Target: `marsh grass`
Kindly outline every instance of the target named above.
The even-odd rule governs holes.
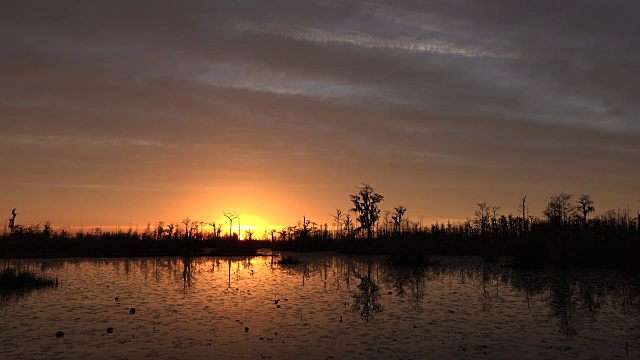
[[[279,263],[277,264],[284,265],[292,265],[301,264],[301,260],[292,256],[285,256],[277,262]]]
[[[57,280],[41,277],[27,271],[20,271],[13,268],[5,268],[0,274],[0,290],[5,291],[31,290],[46,287],[52,287],[57,284]]]

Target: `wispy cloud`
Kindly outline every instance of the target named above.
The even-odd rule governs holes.
[[[149,192],[172,193],[183,193],[204,192],[220,189],[216,186],[182,185],[164,185],[152,184],[148,185],[122,184],[78,183],[62,183],[52,182],[48,183],[38,182],[0,182],[3,186],[4,185],[33,188],[42,188],[63,189],[76,190],[99,191],[129,191],[138,192],[142,191]]]
[[[19,183],[11,183],[8,185],[26,187],[49,188],[67,189],[88,190],[103,190],[112,189],[115,187],[110,185],[98,184],[91,184],[69,183],[51,183],[29,182],[23,182]]]
[[[381,38],[357,31],[331,31],[314,28],[310,28],[269,23],[244,23],[237,26],[238,31],[255,34],[263,34],[279,36],[300,40],[323,43],[343,43],[368,48],[374,48],[391,49],[438,54],[454,55],[468,57],[479,57],[502,58],[516,60],[531,60],[519,51],[495,50],[481,47],[467,46],[462,46],[434,39],[417,39],[410,37]]]
[[[128,146],[151,147],[173,147],[172,144],[146,140],[141,138],[122,138],[124,139],[106,137],[102,138],[98,138],[87,136],[80,136],[76,137],[52,135],[0,135],[0,140],[6,144],[20,144],[27,145],[50,146],[73,145],[115,146]]]
[[[256,64],[242,62],[233,64],[227,63],[213,63],[209,65],[207,71],[194,77],[194,81],[217,87],[274,93],[278,95],[298,95],[318,98],[333,99],[366,98],[374,96],[387,99],[392,91],[375,86],[367,86],[330,77],[323,78],[306,74],[301,74],[291,71],[270,69]]]

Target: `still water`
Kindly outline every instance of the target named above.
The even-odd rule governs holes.
[[[4,297],[1,306],[0,358],[23,359],[111,359],[142,358],[191,359],[203,358],[286,359],[308,358],[361,359],[463,358],[474,359],[585,359],[638,358],[640,354],[640,292],[638,279],[615,271],[587,269],[524,271],[486,263],[474,258],[431,258],[434,264],[426,267],[394,266],[384,257],[319,254],[295,254],[303,263],[292,265],[278,265],[279,257],[215,258],[72,259],[17,262],[59,280],[58,288],[37,290],[21,296]],[[65,332],[63,337],[55,337],[57,331]]]

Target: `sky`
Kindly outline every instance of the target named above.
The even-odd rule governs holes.
[[[609,0],[534,0],[363,1],[299,0],[267,1],[59,0],[0,0],[0,210],[8,219],[17,207],[16,223],[27,225],[50,220],[54,226],[145,226],[149,222],[191,219],[228,223],[222,212],[238,212],[243,226],[274,227],[293,225],[304,216],[321,224],[331,222],[331,212],[350,209],[349,195],[365,182],[385,197],[381,209],[404,205],[409,218],[429,222],[472,218],[478,202],[500,207],[499,213],[517,213],[518,200],[526,195],[531,215],[540,215],[550,196],[561,192],[592,195],[597,214],[609,209],[640,207],[640,25],[640,2]]]

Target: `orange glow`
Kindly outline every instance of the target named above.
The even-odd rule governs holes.
[[[221,226],[222,234],[229,235],[230,229],[230,220],[224,216],[224,212],[238,215],[239,219],[233,219],[231,227],[231,234],[239,234],[241,240],[247,239],[249,230],[253,239],[270,239],[269,231],[273,229],[278,231],[290,225],[294,225],[304,216],[306,211],[329,215],[331,207],[315,211],[311,208],[303,210],[294,197],[297,194],[288,192],[283,188],[284,184],[258,184],[247,181],[242,183],[225,184],[224,191],[209,190],[204,194],[195,194],[185,200],[183,204],[173,211],[192,214],[192,219],[209,223],[215,222],[216,226]],[[328,219],[313,219],[319,223],[328,221]],[[209,224],[204,231],[214,231]]]
[[[240,227],[240,239],[244,240],[248,238],[248,231],[252,232],[251,239],[262,239],[265,237],[265,233],[272,229],[280,230],[285,226],[279,225],[273,225],[267,220],[261,217],[250,214],[243,215],[238,213],[240,223],[238,224],[238,219],[233,220],[233,223],[231,229],[232,233],[238,233],[238,226]],[[222,234],[229,235],[229,220],[222,215],[215,220],[217,225],[218,224],[222,225]]]

